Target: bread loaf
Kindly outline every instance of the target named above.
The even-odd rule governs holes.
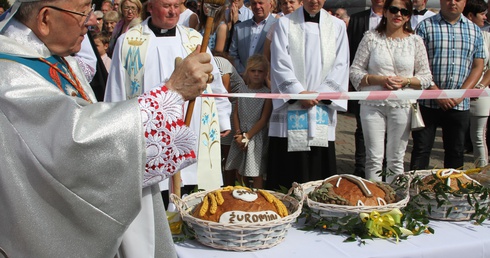
[[[314,201],[324,203],[331,204],[357,206],[377,206],[384,205],[395,202],[396,195],[392,188],[388,185],[383,183],[375,183],[356,176],[346,174],[348,175],[339,175],[331,177],[326,180],[319,186],[309,193],[309,198]]]
[[[226,187],[221,189],[208,193],[200,204],[196,206],[192,214],[195,218],[227,224],[235,224],[254,223],[265,222],[278,219],[288,215],[287,209],[282,202],[273,195],[264,190],[260,190],[254,191],[245,187]]]
[[[421,179],[422,184],[418,186],[420,191],[428,190],[429,191],[434,192],[434,186],[438,183],[444,183],[452,189],[449,191],[456,191],[460,189],[458,184],[458,180],[463,188],[468,184],[477,183],[476,181],[471,178],[462,171],[454,169],[439,169],[435,174],[427,175]]]

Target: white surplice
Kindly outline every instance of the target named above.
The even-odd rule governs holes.
[[[275,93],[296,94],[304,91],[329,92],[348,91],[349,65],[349,54],[348,41],[345,23],[338,19],[333,18],[326,12],[322,9],[320,19],[320,23],[304,22],[304,20],[298,24],[304,32],[304,76],[299,75],[293,60],[298,60],[298,57],[292,57],[290,51],[290,21],[291,15],[287,15],[279,19],[273,35],[271,46],[271,92]],[[269,136],[286,138],[288,133],[287,128],[287,121],[288,99],[273,99],[273,110],[270,121]],[[321,38],[320,31],[320,25],[327,16],[331,18],[329,22],[333,23],[334,34],[325,37],[335,37],[335,52],[336,56],[331,67],[328,71],[323,71]],[[331,122],[328,126],[328,141],[335,141],[335,131],[337,111],[346,111],[347,107],[347,100],[332,100],[332,104],[328,106],[329,119]],[[303,7],[299,7],[295,12],[300,12],[298,16],[303,17]],[[298,77],[304,77],[304,84],[300,83],[302,80]]]

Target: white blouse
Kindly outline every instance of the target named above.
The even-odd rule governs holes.
[[[415,77],[420,80],[422,88],[428,88],[432,80],[432,76],[430,71],[426,49],[421,37],[415,34],[411,34],[407,37],[403,38],[392,39],[380,34],[376,30],[371,30],[366,32],[359,46],[350,70],[350,81],[356,90],[361,91],[380,91],[387,90],[381,85],[373,85],[360,87],[361,80],[367,74],[389,76]],[[359,104],[381,106],[388,105],[394,107],[409,107],[410,100],[360,100]],[[403,88],[406,90],[412,88]]]

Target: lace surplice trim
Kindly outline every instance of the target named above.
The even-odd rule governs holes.
[[[157,183],[171,176],[179,170],[195,162],[196,156],[193,148],[196,141],[196,137],[192,131],[184,124],[183,117],[183,107],[184,101],[180,95],[163,87],[154,89],[138,97],[145,132],[147,157],[145,171],[143,181],[143,187],[149,186]]]
[[[74,57],[79,65],[84,75],[88,82],[91,82],[95,75],[96,71],[94,67],[92,67],[85,62],[80,56],[74,56]]]

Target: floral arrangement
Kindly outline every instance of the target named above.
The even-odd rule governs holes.
[[[423,233],[434,233],[434,230],[428,226],[429,220],[424,211],[403,209],[404,212],[398,208],[388,212],[380,213],[376,211],[369,213],[360,213],[358,216],[352,215],[341,217],[333,217],[327,218],[323,217],[311,221],[312,215],[307,213],[312,211],[305,207],[303,209],[303,214],[306,226],[301,230],[310,230],[319,229],[322,231],[332,231],[336,234],[344,234],[348,237],[343,241],[348,242],[359,241],[359,243],[364,244],[366,239],[372,239],[376,238],[394,240],[398,242],[412,235],[419,235]]]
[[[311,208],[304,206],[302,217],[305,218],[305,226],[302,230],[313,230],[318,229],[322,231],[329,231],[334,233],[348,235],[344,242],[350,242],[357,241],[362,244],[366,244],[365,240],[377,238],[381,239],[392,240],[398,242],[405,239],[409,236],[414,236],[426,233],[433,234],[434,230],[428,226],[429,220],[427,211],[409,202],[404,208],[397,208],[386,212],[372,211],[368,213],[363,212],[351,215],[332,217],[317,216]],[[406,189],[410,183],[410,177],[398,177],[398,179],[391,185],[395,191],[402,189]],[[387,172],[378,172],[385,176]]]

